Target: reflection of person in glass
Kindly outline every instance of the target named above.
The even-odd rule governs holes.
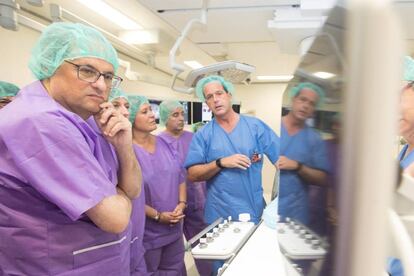
[[[328,162],[325,145],[319,134],[305,124],[305,121],[312,116],[317,106],[323,102],[324,92],[318,85],[306,82],[293,87],[290,93],[292,106],[290,111],[286,116],[282,117],[281,136],[281,146],[280,157],[278,161],[280,173],[279,214],[283,217],[289,217],[297,220],[304,224],[309,225],[310,221],[309,198],[309,190],[317,187],[314,185],[324,185],[326,179],[328,168]],[[325,218],[320,218],[321,223],[325,223]],[[324,209],[325,205],[321,203],[320,208]],[[319,228],[315,224],[313,228]]]

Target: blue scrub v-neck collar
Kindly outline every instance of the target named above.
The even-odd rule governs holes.
[[[229,132],[228,132],[218,123],[216,119],[213,119],[213,123],[217,124],[218,127],[228,136],[230,136],[239,126],[242,119],[242,117],[243,116],[239,115],[239,119],[234,128]]]

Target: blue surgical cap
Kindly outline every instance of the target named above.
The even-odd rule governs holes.
[[[118,98],[125,98],[128,102],[128,97],[122,90],[118,88],[113,88],[115,89],[112,89],[110,94],[109,97],[108,101],[109,101],[113,102],[112,101]]]
[[[414,60],[409,56],[405,56],[404,59],[404,80],[407,81],[411,82],[414,81]]]
[[[315,84],[308,82],[301,82],[290,90],[289,95],[291,99],[295,97],[299,94],[302,89],[309,89],[313,91],[318,94],[319,98],[318,101],[317,106],[320,106],[324,101],[325,97],[325,93],[323,89],[319,86]]]
[[[143,104],[149,104],[149,102],[147,98],[143,96],[131,95],[133,96],[128,96],[128,99],[130,106],[129,110],[130,114],[129,119],[132,124],[134,124],[135,119],[136,115],[140,109]]]
[[[85,57],[102,59],[113,65],[114,72],[118,70],[118,65],[117,53],[111,44],[100,32],[95,29],[85,25],[77,23],[59,22],[51,24],[44,29],[40,37],[32,50],[32,54],[29,63],[29,67],[36,78],[42,80],[51,77],[62,63],[66,60],[71,60]]]
[[[167,122],[169,117],[173,111],[177,108],[179,108],[183,109],[183,105],[180,102],[176,101],[168,100],[170,101],[164,101],[160,104],[159,108],[160,124],[164,126],[165,126]]]
[[[223,77],[215,75],[211,75],[201,79],[197,82],[196,89],[196,95],[200,100],[205,101],[204,92],[204,88],[208,83],[215,82],[219,83],[222,85],[226,92],[231,93],[229,94],[234,95],[234,88],[232,83],[225,80]]]
[[[11,83],[7,82],[0,81],[0,98],[7,97],[12,97],[17,95],[17,94],[20,89],[19,87]]]

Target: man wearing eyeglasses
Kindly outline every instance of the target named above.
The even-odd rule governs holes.
[[[115,75],[118,66],[117,55],[111,44],[97,31],[81,24],[63,23],[53,23],[45,29],[33,49],[29,67],[38,80],[22,89],[18,97],[3,110],[0,119],[0,238],[0,275],[129,275],[130,226],[131,202],[140,192],[140,170],[132,148],[131,123],[107,102],[109,91],[119,85],[121,79]],[[103,142],[87,122],[93,115],[104,138]]]
[[[19,87],[13,84],[8,82],[0,81],[0,109],[1,109],[11,102],[17,94],[20,89]]]
[[[279,138],[266,124],[256,118],[237,114],[232,108],[233,85],[219,76],[209,76],[197,81],[196,93],[199,98],[205,101],[214,114],[214,119],[194,135],[186,159],[185,166],[188,171],[188,178],[192,181],[207,181],[207,197],[205,207],[205,222],[210,224],[220,217],[226,218],[230,215],[237,220],[239,213],[249,213],[253,222],[258,223],[261,217],[264,206],[262,182],[261,177],[264,155],[266,155],[274,165],[279,157]]]

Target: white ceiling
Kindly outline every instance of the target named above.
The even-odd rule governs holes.
[[[207,26],[194,26],[180,49],[180,53],[177,58],[178,62],[186,60],[196,60],[205,66],[218,61],[231,59],[256,66],[256,71],[252,79],[257,75],[288,75],[293,74],[301,60],[299,53],[299,45],[301,40],[317,30],[300,27],[291,29],[279,30],[268,28],[268,22],[275,18],[275,11],[279,17],[283,11],[292,10],[300,10],[305,16],[309,16],[309,10],[301,10],[300,5],[311,0],[209,0],[208,5]],[[203,0],[104,0],[109,4],[122,12],[145,28],[152,29],[160,29],[171,38],[170,42],[154,47],[136,46],[138,55],[124,49],[124,52],[138,59],[143,56],[153,57],[156,69],[172,74],[168,59],[168,52],[171,47],[171,41],[175,41],[186,24],[191,19],[200,17]],[[104,17],[98,15],[75,0],[45,0],[42,8],[32,6],[23,0],[17,0],[22,9],[18,12],[29,16],[33,14],[38,15],[45,19],[44,24],[51,20],[49,5],[54,2],[66,10],[115,35],[120,29]],[[408,28],[414,24],[414,5],[409,1],[398,1],[396,6],[399,13],[405,30],[410,54],[414,48],[414,28]],[[314,45],[311,49],[312,54],[303,61],[304,65],[310,65],[328,50],[332,55],[332,46],[327,38],[322,38],[317,41],[320,46]],[[326,30],[332,29],[333,33],[343,34],[339,27],[341,19],[339,15],[330,17]],[[324,60],[326,70],[336,70],[332,66],[339,66],[334,62]],[[331,1],[333,0],[313,0],[317,2]],[[148,62],[149,59],[140,58],[142,62]],[[184,78],[189,69],[181,76]],[[344,43],[339,43],[340,49]]]

